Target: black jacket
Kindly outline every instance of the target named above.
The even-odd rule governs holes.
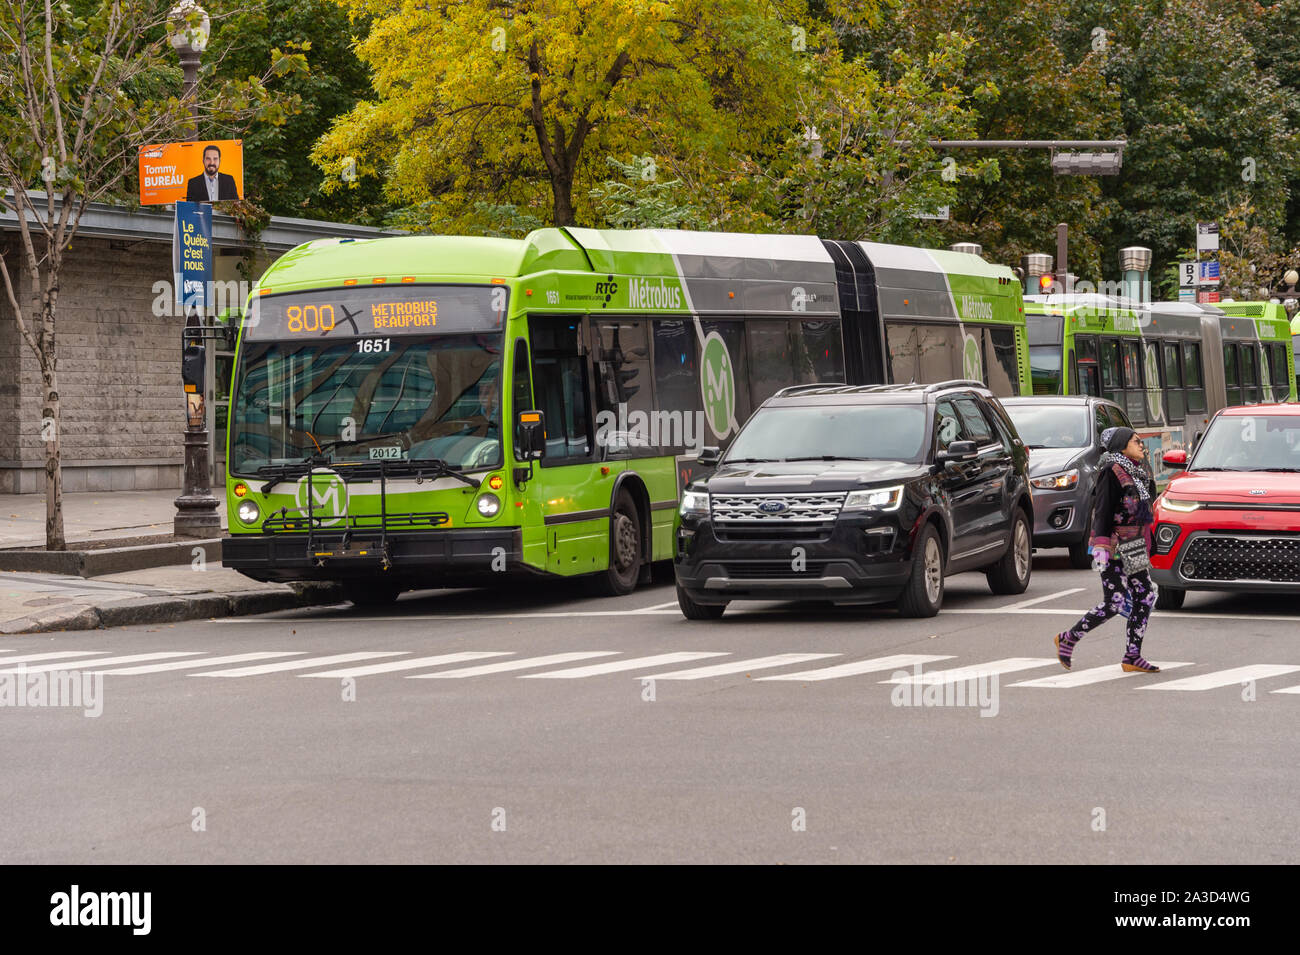
[[[201,174],[188,180],[187,185],[186,201],[193,202],[210,202],[205,181],[205,176]],[[218,188],[218,201],[236,200],[240,198],[238,194],[237,186],[233,176],[229,174],[218,172],[217,176]]]
[[[1150,550],[1152,510],[1157,491],[1154,481],[1150,476],[1144,480],[1151,500],[1143,503],[1133,478],[1117,463],[1107,468],[1102,480],[1094,513],[1091,546],[1104,548],[1113,553],[1120,542],[1144,536]]]

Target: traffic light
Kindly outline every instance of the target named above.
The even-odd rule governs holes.
[[[195,341],[189,341],[184,346],[182,358],[182,382],[186,393],[202,395],[204,391],[206,366],[205,346]]]

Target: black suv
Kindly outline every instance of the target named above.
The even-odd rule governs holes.
[[[839,603],[875,603],[896,600],[903,616],[929,617],[941,608],[945,575],[983,569],[994,594],[1023,593],[1030,579],[1033,518],[1026,451],[1000,403],[981,382],[951,381],[940,384],[855,386],[824,384],[789,387],[771,397],[751,416],[721,460],[716,448],[703,449],[699,464],[718,467],[708,478],[693,481],[684,491],[675,528],[675,567],[679,605],[688,619],[718,619],[731,600],[818,600]]]

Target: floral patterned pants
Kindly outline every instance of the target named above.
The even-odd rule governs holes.
[[[1128,620],[1126,658],[1139,657],[1148,620],[1156,598],[1156,590],[1146,570],[1130,576],[1124,574],[1122,561],[1114,556],[1101,573],[1103,600],[1080,619],[1068,633],[1068,641],[1071,646],[1083,636],[1114,616],[1122,614],[1126,596],[1131,600],[1131,609]]]

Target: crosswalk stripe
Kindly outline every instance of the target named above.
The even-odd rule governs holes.
[[[246,677],[340,663],[347,663],[361,660],[405,655],[411,651],[389,651],[387,652],[357,652],[332,655],[307,659],[199,673],[187,674],[192,677]]]
[[[198,656],[206,651],[172,651],[135,654],[124,656],[69,661],[65,660],[58,663],[45,664],[35,667],[27,667],[23,670],[11,669],[0,669],[0,673],[12,673],[19,672],[34,673],[76,668],[107,666],[186,656]]]
[[[945,670],[931,671],[879,682],[887,684],[943,684],[985,677],[1050,665],[1059,665],[1059,661],[1053,658],[1008,658],[983,664],[961,667]]]
[[[763,681],[819,681],[904,668],[919,664],[951,659],[952,655],[901,654],[851,662],[820,669],[809,670],[758,678]]]
[[[1143,690],[1171,690],[1194,691],[1206,690],[1300,671],[1300,666],[1288,665],[1271,665],[1263,664],[1238,667],[1187,678],[1138,687]]]
[[[719,656],[730,655],[726,652],[673,652],[638,658],[535,674],[527,674],[517,678],[522,679],[565,679],[580,678],[621,671],[651,668],[663,665]]]
[[[25,662],[33,662],[42,660],[61,659],[72,657],[102,655],[108,651],[79,651],[65,650],[28,654],[12,657],[6,657],[3,662],[7,664]]]
[[[1123,671],[1119,663],[1065,673],[1055,676],[1014,683],[1009,686],[1028,687],[1069,688],[1129,677],[1143,676],[1143,673]],[[1166,671],[1195,664],[1186,662],[1153,661],[1162,671]]]
[[[145,665],[102,671],[105,675],[141,675],[216,665],[220,665],[301,655],[307,651],[258,651],[246,653]]]
[[[514,651],[466,651],[433,656],[393,661],[356,667],[335,669],[323,672],[299,674],[299,678],[342,678],[362,676],[408,669],[415,669],[484,658],[511,655]]]
[[[810,662],[814,660],[840,656],[840,653],[786,653],[776,655],[711,665],[655,675],[655,680],[693,680],[798,663]]]
[[[469,667],[408,676],[407,679],[446,679],[465,678],[571,662],[587,659],[617,655],[622,651],[584,651],[560,653]]]

